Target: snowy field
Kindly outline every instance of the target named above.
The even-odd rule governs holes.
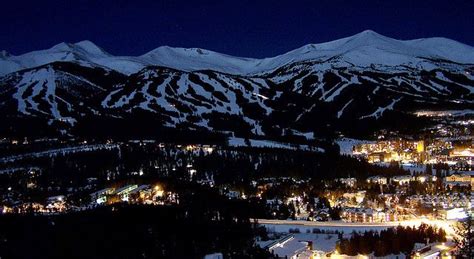
[[[318,147],[314,147],[306,145],[300,145],[281,142],[272,141],[268,140],[261,140],[249,139],[248,143],[246,143],[245,138],[231,137],[228,140],[228,145],[235,147],[245,147],[268,148],[276,148],[281,149],[298,150],[311,151],[320,152],[324,152],[324,149]]]
[[[340,154],[343,155],[352,155],[353,146],[361,144],[368,144],[375,143],[375,141],[366,140],[362,140],[347,138],[341,138],[336,141],[340,148]]]
[[[4,163],[13,162],[24,159],[31,158],[50,157],[54,157],[60,155],[65,155],[74,153],[85,152],[90,152],[100,150],[107,150],[116,149],[120,147],[115,144],[98,144],[96,145],[84,145],[78,146],[68,147],[37,152],[29,153],[18,155],[11,156],[0,158],[0,163]]]
[[[474,115],[474,109],[465,109],[463,110],[454,110],[434,111],[421,111],[415,112],[415,115],[419,116],[436,117],[450,117],[448,116],[457,117],[469,115]]]
[[[289,233],[291,229],[292,230],[298,229],[300,233],[307,233],[308,231],[312,232],[314,228],[315,229],[329,233],[341,232],[347,234],[354,232],[363,232],[372,230],[373,231],[381,231],[393,226],[388,225],[384,226],[380,225],[368,226],[332,226],[326,225],[314,226],[294,224],[261,224],[266,227],[269,232]]]
[[[413,175],[415,173],[425,173],[426,171],[426,165],[424,164],[419,164],[405,163],[401,163],[400,166],[405,170],[409,172]],[[379,163],[374,163],[374,165],[385,167],[389,167],[390,165],[390,163],[386,162],[377,162]]]
[[[292,230],[298,229],[302,233],[312,232],[315,229],[323,230],[328,233],[332,233],[336,231],[346,233],[344,234],[349,234],[355,231],[357,232],[374,231],[380,231],[388,228],[400,226],[411,227],[417,227],[422,224],[426,224],[443,228],[449,236],[455,233],[453,226],[455,221],[440,220],[420,219],[393,222],[373,223],[355,223],[340,221],[333,221],[319,222],[305,221],[283,220],[273,220],[259,219],[258,221],[260,225],[265,226],[270,231],[284,233],[288,233]]]

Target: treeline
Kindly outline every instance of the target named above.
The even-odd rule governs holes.
[[[276,149],[258,149],[242,148],[234,151],[230,150],[223,150],[219,152],[215,152],[209,156],[199,157],[195,160],[195,167],[201,172],[205,172],[212,173],[217,183],[235,183],[263,177],[283,177],[310,178],[320,180],[328,180],[340,177],[347,177],[349,176],[364,179],[369,176],[376,175],[383,175],[388,176],[404,174],[407,173],[398,167],[391,167],[383,168],[375,167],[364,161],[360,161],[354,158],[332,154]]]
[[[39,192],[49,192],[45,195],[63,194],[70,188],[76,189],[89,184],[88,179],[96,178],[95,184],[100,187],[105,186],[112,181],[126,180],[139,177],[134,176],[134,172],[143,172],[143,177],[175,179],[194,181],[213,179],[216,185],[226,185],[234,189],[242,190],[246,193],[255,193],[256,188],[251,182],[268,177],[291,177],[297,179],[312,179],[308,186],[318,186],[317,190],[325,190],[320,180],[329,180],[340,177],[355,177],[363,179],[371,175],[383,175],[387,176],[404,173],[399,167],[378,168],[354,158],[331,154],[266,148],[262,149],[217,147],[210,155],[200,151],[188,151],[173,145],[168,145],[161,147],[156,144],[141,145],[132,143],[127,143],[114,150],[101,150],[55,157],[31,158],[16,162],[14,167],[37,167],[42,172],[32,180],[27,171],[0,175],[0,191],[5,191],[10,187],[14,190],[21,191],[24,197],[40,197]],[[295,190],[295,183],[281,184],[265,193],[267,199],[277,198],[284,194],[296,193],[302,188],[302,184]],[[34,189],[26,189],[27,183],[33,180],[38,187]],[[198,172],[190,179],[188,164]],[[0,169],[8,169],[11,165],[2,165]],[[311,196],[318,197],[320,193],[315,193]]]
[[[398,167],[379,168],[354,158],[332,154],[265,148],[267,149],[243,148],[234,149],[223,147],[219,147],[211,154],[183,150],[172,145],[160,147],[156,144],[141,146],[137,144],[125,144],[119,149],[90,152],[64,156],[28,159],[15,163],[15,167],[22,167],[35,166],[42,169],[45,182],[64,183],[60,186],[66,186],[70,183],[84,184],[86,179],[90,177],[99,178],[99,182],[108,177],[112,179],[129,177],[128,173],[142,169],[146,175],[173,177],[183,177],[187,175],[187,165],[191,164],[197,172],[195,180],[213,178],[217,184],[226,184],[248,186],[251,181],[265,177],[293,177],[302,179],[329,180],[339,177],[355,177],[363,179],[371,175],[383,175],[388,176],[405,173]],[[9,169],[4,164],[0,169]]]
[[[434,227],[426,224],[422,224],[417,228],[399,226],[396,228],[390,228],[380,231],[380,233],[375,231],[367,231],[362,234],[355,232],[352,234],[351,238],[345,238],[341,239],[337,246],[338,253],[354,256],[360,254],[369,254],[374,253],[375,256],[384,256],[392,254],[399,254],[401,253],[408,254],[412,252],[415,243],[438,242],[446,242],[446,233],[443,229]]]
[[[209,253],[222,252],[225,258],[266,258],[270,256],[267,252],[254,246],[253,240],[255,231],[249,219],[249,208],[244,202],[228,200],[212,190],[184,184],[179,191],[180,205],[154,207],[150,206],[115,205],[86,211],[47,216],[33,215],[0,215],[0,258],[200,258]]]

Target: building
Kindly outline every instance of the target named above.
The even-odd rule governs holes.
[[[204,256],[204,259],[224,259],[224,257],[222,253],[214,253],[212,254],[208,254]]]
[[[380,210],[356,208],[347,208],[349,209],[344,209],[341,216],[344,221],[349,222],[361,222],[365,223],[370,222],[383,222],[398,221],[399,215],[396,210],[388,210],[384,211]]]
[[[420,243],[416,243],[414,249],[412,253],[411,258],[416,259],[450,259],[455,258],[452,254],[455,248],[455,245],[451,243],[436,243],[428,244],[428,245]]]
[[[362,203],[365,198],[366,194],[366,191],[357,191],[359,192],[351,193],[345,193],[344,192],[343,197],[350,200],[355,200],[357,204],[358,203]]]
[[[463,219],[468,217],[467,211],[463,208],[450,208],[452,209],[447,209],[439,210],[438,213],[442,219],[450,220],[459,219]]]
[[[152,198],[153,189],[152,189],[150,185],[141,185],[129,192],[129,200],[131,199],[136,202],[137,201],[140,199],[143,201],[147,199],[151,200]]]
[[[279,258],[297,259],[300,258],[312,258],[307,256],[310,249],[309,243],[305,241],[301,241],[293,235],[289,235],[277,240],[263,246],[262,248],[266,249]]]
[[[418,153],[420,153],[425,152],[425,148],[424,141],[422,140],[420,141],[418,141],[416,145],[416,149]]]
[[[401,175],[399,176],[395,176],[390,179],[395,183],[399,184],[400,185],[405,185],[410,183],[414,179],[413,176],[409,175]]]
[[[472,179],[472,176],[468,174],[453,174],[449,176],[447,176],[445,177],[444,182],[446,186],[451,186],[449,187],[458,186],[471,186],[471,190],[474,190],[472,187],[473,187],[472,183],[474,182]]]
[[[66,197],[63,195],[59,195],[57,196],[53,196],[48,198],[47,200],[46,209],[48,209],[50,211],[57,212],[61,212],[65,210],[66,210]]]
[[[329,257],[332,252],[333,254],[336,250],[336,246],[339,240],[338,234],[327,234],[305,233],[294,234],[295,239],[299,241],[308,243],[309,250],[300,253],[298,258],[322,258]]]
[[[341,178],[337,179],[338,182],[345,185],[349,187],[354,187],[356,185],[357,181],[357,179],[355,178]]]
[[[387,184],[387,182],[388,182],[386,177],[380,176],[373,176],[368,178],[367,177],[367,182],[370,183],[382,184],[383,185]]]
[[[115,190],[115,188],[106,188],[97,191],[91,194],[90,193],[92,203],[101,204],[107,202],[107,196],[112,195],[114,194]]]
[[[242,197],[243,196],[240,191],[233,190],[229,190],[225,195],[230,199],[238,199]]]
[[[437,179],[437,177],[432,175],[426,174],[422,174],[417,176],[416,175],[416,180],[419,182],[423,183],[428,182],[435,182]]]
[[[391,156],[390,153],[384,152],[376,152],[374,153],[368,154],[367,158],[369,163],[378,163],[388,161],[390,161]]]
[[[138,188],[138,186],[136,185],[127,185],[123,187],[117,190],[116,190],[115,194],[123,201],[127,201],[129,200],[129,196],[132,191]]]

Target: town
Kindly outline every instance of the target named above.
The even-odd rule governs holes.
[[[398,140],[353,144],[351,154],[335,155],[339,168],[324,160],[327,154],[318,149],[295,151],[299,156],[293,156],[284,148],[274,148],[270,145],[259,149],[211,144],[174,144],[158,143],[152,140],[132,140],[125,142],[94,143],[76,140],[63,143],[57,140],[27,141],[3,141],[3,149],[21,150],[23,145],[57,145],[62,146],[51,151],[27,155],[13,155],[3,160],[0,213],[4,215],[28,214],[43,215],[60,215],[124,205],[161,207],[178,206],[189,197],[187,191],[176,186],[187,183],[213,191],[228,200],[241,202],[252,208],[248,217],[266,228],[265,235],[256,237],[256,245],[279,257],[303,258],[322,257],[334,257],[347,251],[341,247],[343,240],[351,240],[354,231],[380,231],[399,226],[413,227],[426,224],[444,231],[439,238],[445,241],[414,246],[410,251],[426,250],[435,253],[443,242],[442,254],[452,255],[456,247],[454,242],[456,222],[464,220],[472,214],[473,204],[474,178],[472,172],[472,145],[460,150],[454,143]],[[102,158],[102,163],[96,162],[84,166],[82,161],[87,161],[91,153]],[[223,174],[222,171],[232,171],[236,162],[248,171],[234,171],[235,175]],[[320,241],[325,247],[318,247],[318,238],[332,240]],[[52,157],[56,160],[53,164],[44,162]],[[331,176],[321,175],[322,170]],[[93,173],[88,170],[94,170],[101,173]]]

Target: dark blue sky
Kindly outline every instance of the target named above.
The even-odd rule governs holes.
[[[451,38],[474,46],[474,0],[429,1],[407,0],[390,1],[386,0],[374,1],[365,0],[297,1],[220,0],[212,1],[182,1],[176,0],[128,1],[121,0],[37,1],[5,0],[0,6],[0,49],[5,49],[14,54],[19,54],[33,50],[47,48],[59,42],[76,42],[87,38],[115,55],[139,55],[162,45],[181,47],[199,47],[238,56],[260,57],[273,56],[309,43],[318,43],[352,35],[368,28],[387,36],[400,39],[440,36]]]

